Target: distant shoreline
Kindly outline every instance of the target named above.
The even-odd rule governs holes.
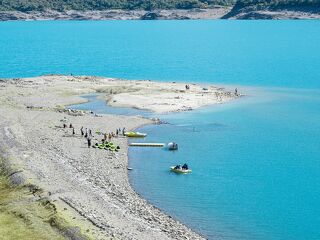
[[[37,11],[24,12],[16,11],[0,11],[0,21],[28,21],[51,20],[197,20],[204,19],[202,20],[225,19],[249,19],[253,20],[264,19],[276,20],[287,19],[320,19],[320,11],[317,10],[313,11],[304,8],[286,9],[281,9],[271,10],[267,9],[263,10],[241,9],[236,10],[231,7],[214,7],[216,8],[202,9],[194,9],[184,10],[180,9],[166,10],[155,10],[151,11],[141,10],[115,10],[93,11],[79,11],[73,10],[60,12],[55,10]]]

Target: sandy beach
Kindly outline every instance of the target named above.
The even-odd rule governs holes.
[[[33,184],[44,190],[40,197],[45,197],[59,209],[63,214],[72,216],[73,224],[79,227],[86,238],[104,239],[202,239],[203,237],[189,229],[185,226],[153,206],[139,196],[131,187],[129,183],[127,166],[128,160],[127,152],[128,148],[127,139],[122,136],[116,137],[111,140],[120,147],[120,152],[113,152],[87,147],[87,143],[80,133],[80,127],[91,129],[94,136],[93,141],[99,141],[103,137],[95,132],[114,132],[118,128],[134,129],[145,124],[152,124],[158,121],[137,116],[97,115],[87,112],[67,110],[65,106],[86,101],[79,95],[91,93],[101,93],[110,105],[120,107],[124,106],[154,111],[158,113],[163,113],[192,110],[204,106],[223,103],[234,99],[240,96],[223,88],[212,86],[202,86],[190,84],[190,89],[186,90],[184,83],[165,83],[149,81],[136,81],[97,77],[83,77],[51,75],[32,78],[0,80],[0,153],[7,163],[7,168],[12,170],[11,179],[16,184]],[[71,134],[73,129],[61,127],[63,118],[69,126],[71,122],[75,129],[75,135]]]

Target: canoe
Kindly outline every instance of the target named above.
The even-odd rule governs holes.
[[[148,135],[146,133],[134,132],[127,132],[126,131],[125,136],[130,137],[145,137]]]
[[[171,166],[170,169],[172,172],[185,174],[193,172],[192,171],[191,169],[184,170],[186,169],[175,169],[174,170],[175,166]]]

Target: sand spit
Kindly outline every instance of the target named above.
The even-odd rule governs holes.
[[[96,139],[102,139],[94,131],[113,131],[117,128],[122,127],[133,129],[144,124],[153,124],[152,120],[136,116],[120,116],[110,115],[96,116],[92,114],[79,112],[79,114],[63,110],[65,105],[85,101],[77,95],[96,92],[106,93],[106,97],[113,105],[127,105],[146,109],[156,109],[159,100],[172,104],[160,108],[159,112],[180,111],[204,105],[223,102],[235,98],[233,94],[226,92],[222,89],[211,87],[205,90],[198,86],[191,85],[189,92],[184,92],[184,84],[157,83],[148,81],[126,81],[106,78],[86,77],[60,76],[55,75],[24,79],[6,80],[0,80],[0,145],[3,153],[10,162],[10,167],[16,171],[24,183],[33,184],[45,190],[44,194],[49,201],[62,207],[66,214],[72,215],[76,224],[86,225],[86,231],[96,239],[201,239],[202,237],[151,205],[134,192],[129,183],[127,173],[127,138],[119,137],[112,140],[121,148],[119,152],[112,152],[100,149],[88,148],[85,140],[80,134],[81,126],[93,130]],[[72,136],[72,130],[68,128],[62,128],[62,119],[74,125],[76,134]],[[197,104],[191,105],[194,98]],[[209,92],[202,95],[202,91]],[[200,97],[206,99],[201,102]],[[148,96],[141,99],[143,95]]]
[[[193,84],[189,85],[190,89],[186,90],[186,84],[180,83],[157,82],[148,80],[126,80],[110,78],[94,77],[86,77],[64,76],[52,75],[33,78],[20,79],[16,79],[8,84],[4,84],[6,80],[1,84],[5,89],[5,94],[0,96],[0,100],[8,104],[12,104],[24,107],[28,106],[33,108],[52,109],[69,104],[85,102],[85,100],[78,95],[89,93],[100,93],[105,95],[106,100],[110,105],[118,107],[131,107],[140,109],[149,110],[160,113],[187,111],[207,105],[223,103],[241,96],[220,87],[210,86],[205,85],[203,86]]]

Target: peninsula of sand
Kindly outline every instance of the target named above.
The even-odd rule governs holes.
[[[48,75],[40,77],[19,79],[0,79],[0,154],[3,161],[1,168],[6,168],[7,175],[14,186],[36,186],[39,191],[31,191],[28,202],[38,202],[45,199],[45,204],[50,203],[73,231],[65,231],[62,237],[68,239],[200,239],[204,238],[150,204],[136,193],[129,184],[128,173],[127,138],[121,135],[111,139],[120,148],[118,152],[108,151],[96,148],[88,148],[86,139],[80,134],[80,127],[93,130],[93,141],[100,141],[102,136],[97,133],[111,132],[124,127],[131,130],[145,124],[159,123],[158,119],[149,119],[139,116],[98,115],[83,111],[69,110],[68,105],[85,102],[81,95],[92,93],[100,93],[100,97],[104,97],[108,104],[119,107],[126,106],[162,113],[191,110],[202,106],[221,103],[235,99],[239,95],[220,87],[195,85],[191,84],[188,89],[183,83],[165,83],[149,81],[134,81],[99,77]],[[21,214],[15,207],[6,207],[6,214],[15,214],[31,224],[30,216],[36,214],[26,210]],[[8,206],[13,206],[16,199],[12,199]],[[2,205],[0,212],[5,210]],[[62,124],[68,125],[65,129]],[[50,226],[55,227],[57,223]],[[76,238],[74,232],[78,233]],[[73,128],[69,128],[70,123]]]

